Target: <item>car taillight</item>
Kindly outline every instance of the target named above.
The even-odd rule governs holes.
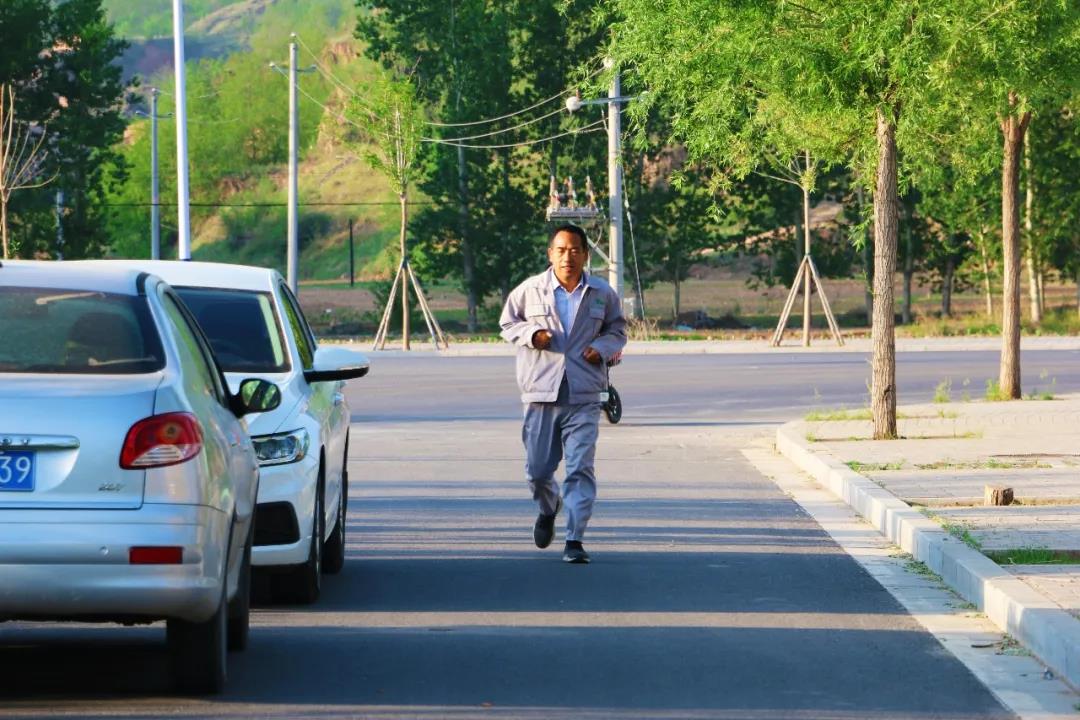
[[[185,411],[154,416],[141,420],[131,427],[126,436],[120,458],[120,466],[125,469],[141,469],[166,466],[182,463],[197,455],[202,450],[202,431],[194,415]]]
[[[129,564],[183,564],[183,548],[175,546],[141,546],[129,548]]]

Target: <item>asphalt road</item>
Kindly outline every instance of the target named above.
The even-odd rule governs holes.
[[[759,354],[701,354],[630,356],[611,371],[611,380],[624,400],[627,424],[646,418],[667,417],[674,419],[724,419],[735,422],[784,422],[814,409],[859,408],[869,404],[870,355],[851,352],[766,351]],[[449,421],[457,419],[517,420],[521,413],[514,381],[512,357],[468,357],[435,359],[428,356],[374,355],[371,376],[350,386],[350,399],[355,421]],[[913,352],[897,354],[898,403],[930,402],[939,383],[950,379],[952,400],[961,400],[965,393],[975,400],[984,397],[987,380],[998,378],[998,352],[975,351],[971,352]],[[1025,351],[1022,355],[1023,392],[1046,391],[1057,393],[1080,391],[1080,350]]]
[[[867,362],[861,355],[833,354],[632,357],[612,373],[626,404],[624,423],[602,428],[598,457],[601,498],[585,544],[595,557],[592,566],[564,566],[557,547],[540,552],[531,543],[532,508],[521,477],[520,415],[509,358],[374,357],[372,373],[348,388],[354,415],[348,561],[342,575],[326,579],[323,599],[312,608],[272,607],[255,611],[250,649],[231,658],[227,693],[212,699],[174,698],[168,693],[163,627],[0,624],[0,717],[102,716],[131,717],[435,717],[952,718],[1009,717],[993,697],[782,492],[746,462],[739,450],[805,409],[865,405]],[[997,368],[993,353],[919,353],[900,357],[901,401],[927,401],[940,380],[952,376],[955,397],[967,377],[974,397]],[[1024,356],[1029,385],[1054,379],[1056,393],[1080,389],[1076,352],[1043,352]]]

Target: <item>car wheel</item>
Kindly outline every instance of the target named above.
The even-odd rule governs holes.
[[[275,575],[272,579],[275,586],[274,599],[284,602],[299,604],[311,604],[317,601],[321,592],[321,582],[325,528],[324,503],[324,469],[320,467],[315,503],[311,542],[307,562],[296,567],[292,571]]]
[[[348,455],[348,442],[346,438],[346,446],[341,479],[341,488],[335,525],[325,545],[323,561],[323,572],[329,574],[338,574],[342,569],[345,562],[346,526],[348,487],[347,461]]]
[[[345,558],[345,526],[344,489],[339,499],[337,515],[334,528],[325,545],[325,550],[322,569],[325,574],[338,574],[344,566]]]
[[[254,523],[253,518],[249,525],[249,529],[244,548],[244,553],[236,595],[229,604],[227,632],[227,650],[232,651],[241,651],[247,648],[249,632],[251,599],[252,595],[251,580],[251,557],[253,541]]]
[[[181,693],[202,695],[220,693],[224,688],[226,679],[228,622],[227,581],[223,580],[221,596],[217,610],[208,620],[201,622],[190,622],[173,618],[166,622],[166,636],[174,687]]]

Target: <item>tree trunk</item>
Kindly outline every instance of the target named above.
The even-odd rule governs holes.
[[[905,253],[903,271],[903,289],[902,320],[903,324],[908,325],[912,323],[912,283],[914,271],[914,263],[912,234],[909,217],[909,221],[905,229]]]
[[[986,247],[985,233],[979,233],[979,248],[982,260],[983,276],[983,284],[985,300],[985,309],[987,317],[992,319],[994,315],[992,288],[991,279],[991,267],[988,253]]]
[[[9,246],[8,233],[7,210],[7,200],[4,198],[0,198],[0,237],[2,237],[2,245],[3,259],[9,259]]]
[[[812,276],[808,270],[804,273],[803,304],[803,346],[808,348],[811,344],[811,310]],[[808,189],[803,186],[803,217],[804,259],[811,256],[811,241],[809,217],[809,208],[810,202]],[[807,163],[809,166],[809,156],[807,156]]]
[[[942,289],[942,313],[943,317],[952,317],[951,304],[955,272],[955,263],[952,258],[948,258],[943,276]]]
[[[1075,278],[1077,285],[1077,297],[1078,317],[1080,317],[1080,269],[1077,269],[1075,273]]]
[[[1025,209],[1024,218],[1024,225],[1027,248],[1027,265],[1029,281],[1029,296],[1032,324],[1039,325],[1042,321],[1042,307],[1040,293],[1040,280],[1041,268],[1034,236],[1032,215],[1034,198],[1033,182],[1031,168],[1032,164],[1029,134],[1025,133],[1023,146],[1024,154]]]
[[[894,291],[893,284],[896,262],[898,223],[897,173],[895,134],[895,116],[889,117],[880,108],[877,112],[877,133],[878,158],[874,199],[874,293],[872,335],[873,356],[872,363],[871,407],[874,439],[892,439],[897,438],[896,407]]]
[[[1003,273],[1003,290],[1002,349],[999,378],[1000,394],[1007,399],[1019,399],[1021,395],[1020,356],[1021,317],[1020,302],[1020,262],[1021,250],[1018,205],[1020,160],[1024,136],[1031,114],[1026,112],[1019,116],[1012,114],[1003,117],[1000,124],[1003,140],[1002,215]],[[1010,106],[1015,107],[1017,100],[1016,94],[1010,93]]]
[[[471,243],[469,239],[467,182],[466,173],[465,148],[458,147],[459,230],[461,238],[461,247],[463,263],[463,277],[466,294],[467,312],[467,331],[474,334],[478,329],[477,309],[477,298],[475,284],[475,263]]]
[[[408,272],[401,272],[402,313],[402,350],[410,350],[410,319],[408,294]],[[408,263],[406,244],[407,212],[407,195],[403,192],[399,197],[401,214],[399,239],[400,245],[401,261],[403,266]]]
[[[872,323],[873,311],[873,262],[874,252],[873,229],[869,235],[864,237],[862,256],[865,276],[864,299],[865,312],[868,325]],[[864,204],[863,190],[860,184],[856,191],[861,215]]]
[[[681,306],[681,284],[680,273],[681,269],[678,256],[674,259],[674,263],[673,302],[673,308],[674,324],[678,325]]]

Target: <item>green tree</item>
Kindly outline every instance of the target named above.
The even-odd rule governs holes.
[[[417,161],[424,123],[423,110],[416,96],[415,87],[409,79],[385,73],[367,89],[362,98],[353,98],[346,112],[359,134],[347,134],[347,139],[369,165],[387,179],[398,198],[400,207],[400,222],[399,243],[401,262],[399,272],[401,282],[403,331],[402,348],[407,351],[410,346],[409,283],[410,275],[406,237],[408,225],[408,211],[409,193],[422,173]]]
[[[1025,137],[1036,109],[1058,106],[1072,94],[1080,81],[1080,5],[1059,0],[1026,0],[988,5],[978,0],[957,0],[956,7],[965,21],[942,64],[942,72],[951,85],[950,93],[961,99],[962,105],[970,114],[967,122],[979,125],[995,123],[1000,134],[1002,247],[1003,257],[1003,342],[999,378],[1002,396],[1017,399],[1021,397],[1020,362],[1021,305],[1020,294],[1021,241],[1019,191]]]
[[[40,172],[45,177],[56,175],[56,181],[45,189],[22,194],[12,204],[20,237],[20,255],[63,253],[67,257],[96,256],[109,241],[102,202],[109,184],[123,177],[124,165],[114,147],[123,134],[124,122],[119,113],[124,91],[117,61],[126,46],[106,20],[99,0],[71,0],[58,4],[15,0],[0,7],[0,37],[15,39],[0,51],[0,81],[16,86],[20,101],[20,116],[47,128],[49,140]],[[62,218],[63,249],[55,245],[54,191],[63,191],[64,207]]]
[[[475,330],[478,310],[490,293],[504,295],[542,261],[543,209],[550,175],[593,173],[604,160],[602,144],[574,135],[532,146],[528,143],[579,127],[583,122],[560,111],[562,94],[584,60],[594,54],[598,43],[588,17],[597,0],[485,2],[481,0],[358,0],[362,12],[356,34],[367,43],[367,54],[388,67],[415,68],[417,87],[433,116],[423,157],[431,171],[421,186],[434,203],[417,214],[417,262],[429,275],[457,277],[467,298],[468,329]],[[548,104],[492,122],[484,122],[529,106],[543,98],[552,98]]]
[[[635,214],[639,253],[646,267],[646,279],[667,281],[673,284],[671,312],[674,323],[678,323],[681,310],[681,284],[689,275],[690,268],[701,250],[717,248],[721,241],[716,220],[714,198],[700,174],[691,169],[679,174],[674,181],[667,177],[656,177],[630,200],[637,200]]]
[[[1072,108],[1064,107],[1042,113],[1028,134],[1031,162],[1027,170],[1026,186],[1030,189],[1032,199],[1025,209],[1025,225],[1030,224],[1028,244],[1037,248],[1044,263],[1041,269],[1044,273],[1054,267],[1064,278],[1077,283],[1080,294],[1080,178],[1075,171],[1080,159],[1080,126]]]
[[[650,93],[642,111],[655,104],[671,114],[676,137],[686,140],[692,156],[721,168],[738,170],[761,167],[776,147],[790,149],[788,142],[820,141],[814,156],[849,160],[865,184],[873,186],[875,242],[873,348],[871,402],[875,439],[896,437],[896,393],[893,284],[898,240],[898,150],[928,142],[926,130],[936,118],[942,95],[926,79],[941,53],[950,18],[917,0],[872,0],[856,3],[810,1],[798,3],[722,0],[670,0],[662,5],[648,0],[608,0],[615,21],[611,49],[621,66],[640,74]],[[774,142],[759,144],[762,123]]]

